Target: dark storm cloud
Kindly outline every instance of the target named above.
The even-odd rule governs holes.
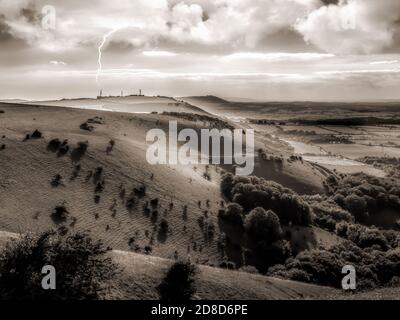
[[[107,46],[107,50],[122,53],[120,52],[125,52],[139,48],[140,48],[140,46],[136,46],[133,44],[129,42],[121,40],[110,40]]]
[[[6,22],[5,17],[4,15],[0,14],[0,41],[3,41],[12,39],[12,35],[10,33],[10,28]]]
[[[31,24],[36,24],[40,23],[41,18],[41,14],[37,9],[33,3],[29,3],[28,5],[20,10],[20,15],[26,19],[26,21],[30,23]]]
[[[320,0],[326,5],[338,5],[340,1],[341,0]]]

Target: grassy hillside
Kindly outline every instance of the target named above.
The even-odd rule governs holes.
[[[17,233],[38,232],[61,226],[77,231],[85,231],[114,250],[114,257],[125,269],[113,292],[114,298],[156,298],[155,287],[173,259],[190,257],[192,261],[200,265],[198,298],[239,299],[251,298],[258,299],[318,298],[326,294],[339,295],[322,287],[309,285],[251,274],[214,268],[222,263],[233,262],[239,267],[245,261],[266,272],[269,266],[286,262],[269,275],[335,286],[339,285],[341,264],[348,263],[347,257],[359,256],[365,264],[378,258],[397,260],[396,234],[362,226],[360,222],[368,207],[374,208],[375,196],[383,192],[385,206],[397,208],[399,203],[395,181],[377,181],[364,177],[340,176],[293,155],[291,148],[269,133],[256,131],[255,142],[255,175],[266,180],[255,178],[241,178],[247,186],[241,190],[239,177],[234,177],[237,190],[231,183],[229,191],[232,197],[221,194],[221,173],[233,170],[233,166],[175,165],[150,165],[145,157],[148,144],[144,138],[149,129],[159,128],[167,132],[170,120],[177,120],[180,128],[192,128],[197,131],[208,126],[246,128],[243,124],[220,116],[213,123],[206,113],[193,114],[192,104],[184,111],[169,98],[151,98],[160,112],[132,113],[146,108],[146,97],[127,97],[137,106],[126,113],[50,106],[0,103],[0,231]],[[233,225],[220,216],[227,212],[227,198],[243,207],[243,220],[257,205],[277,212],[283,230],[270,246],[262,247],[243,224]],[[326,255],[332,256],[322,268],[333,268],[332,279],[321,279],[315,273]],[[316,270],[305,271],[308,259],[315,259]],[[376,244],[383,251],[370,251],[369,247]],[[348,197],[336,199],[337,189]],[[388,284],[392,279],[380,279],[377,284]],[[366,202],[362,213],[355,204]],[[287,257],[299,259],[292,265]],[[122,103],[124,98],[107,98],[98,100],[116,99]],[[344,249],[352,254],[340,256]],[[341,226],[340,233],[334,233],[337,226]],[[350,248],[345,239],[354,242]],[[286,250],[286,243],[290,244],[290,252]],[[369,280],[366,272],[363,280]]]
[[[240,300],[249,299],[263,300],[282,299],[316,299],[335,294],[336,290],[331,288],[278,279],[260,275],[205,266],[199,266],[199,273],[196,279],[196,286],[197,290],[195,298],[200,299]],[[141,255],[127,252],[115,251],[113,253],[114,260],[118,262],[124,269],[123,275],[117,285],[119,298],[136,299],[158,299],[156,288],[160,282],[165,273],[172,263],[172,261],[156,257]]]
[[[239,300],[254,299],[258,300],[301,299],[317,299],[340,294],[337,290],[326,287],[285,280],[249,273],[199,265],[195,281],[196,291],[194,299],[209,300]],[[118,250],[112,250],[111,255],[113,260],[120,268],[117,278],[113,282],[111,291],[108,295],[107,299],[151,300],[159,298],[157,288],[169,268],[172,264],[173,260],[153,256]],[[6,232],[0,232],[0,248],[8,242],[18,238],[17,234]]]
[[[35,102],[27,101],[22,103],[30,104],[50,106],[69,107],[89,109],[94,109],[108,111],[134,113],[144,113],[172,111],[179,112],[189,112],[201,114],[208,114],[205,111],[188,103],[179,101],[173,98],[169,97],[134,96],[126,96],[122,97],[118,96],[112,96],[95,99],[91,98],[64,99],[60,100],[39,101]]]
[[[153,127],[167,128],[168,123],[173,117],[156,114],[129,114],[44,106],[3,105],[0,109],[4,111],[0,116],[1,143],[6,147],[0,152],[1,190],[0,229],[12,231],[42,230],[55,224],[50,215],[55,206],[64,203],[70,213],[68,222],[78,229],[90,230],[93,236],[103,238],[110,246],[121,249],[129,249],[129,243],[133,237],[136,244],[142,248],[151,244],[155,253],[167,257],[172,256],[176,250],[183,255],[190,253],[204,262],[209,259],[214,262],[219,259],[216,244],[207,242],[197,221],[202,216],[207,216],[207,220],[216,225],[216,214],[220,206],[219,175],[214,167],[210,169],[211,181],[204,179],[205,166],[190,167],[174,166],[150,166],[145,159],[145,133]],[[273,164],[264,161],[256,164],[256,174],[274,179],[296,189],[296,184],[307,185],[300,179],[308,173],[302,175],[298,169],[299,165],[287,164],[288,170],[276,169]],[[62,157],[47,149],[49,142],[56,138],[61,141],[68,140],[69,152]],[[99,167],[103,168],[104,187],[97,202],[93,177],[87,178]],[[146,196],[128,210],[127,201],[134,188],[142,185],[146,186]],[[164,216],[168,217],[170,229],[167,239],[159,239],[156,227]],[[71,159],[71,152],[78,147],[76,143],[88,141],[87,153],[80,159]],[[157,208],[144,212],[143,205],[155,198],[160,199]],[[26,134],[31,134],[37,129],[43,134],[43,138],[24,140]],[[98,123],[91,123],[93,131],[81,130],[80,125],[94,118]],[[56,175],[61,175],[62,183],[57,187],[50,185]],[[183,127],[202,126],[180,118]],[[116,142],[111,153],[105,152],[111,139]],[[74,179],[74,172],[79,163],[81,169]],[[159,213],[157,219],[150,217],[155,210]],[[125,190],[125,198],[121,199],[121,188]],[[218,236],[218,228],[216,228],[215,240]],[[190,247],[197,247],[195,252]]]
[[[216,223],[216,212],[220,205],[218,174],[214,169],[210,169],[211,181],[204,179],[205,167],[152,166],[145,159],[145,134],[150,128],[167,126],[166,121],[159,115],[137,115],[62,108],[1,105],[3,112],[0,116],[0,137],[5,149],[0,152],[0,204],[0,229],[13,232],[40,231],[57,225],[51,214],[55,207],[64,203],[69,212],[66,224],[78,230],[87,230],[96,238],[101,238],[107,245],[118,249],[143,251],[145,246],[152,246],[153,254],[171,258],[177,250],[179,255],[190,254],[201,262],[218,261],[219,257],[215,242],[207,240],[198,223],[200,217],[208,215],[209,224]],[[57,137],[60,141],[68,140],[69,152],[62,156],[47,149],[49,142]],[[87,152],[78,159],[71,154],[77,147],[77,143],[88,141]],[[95,127],[93,131],[81,130],[80,125],[89,119],[101,119],[99,124],[90,124]],[[95,172],[98,167],[103,167],[100,181],[103,185],[103,190],[96,193]],[[163,217],[169,221],[168,235],[159,234],[158,227]],[[43,138],[24,140],[26,135],[37,129],[43,134]],[[144,196],[135,195],[134,189],[143,186],[147,188]],[[51,184],[57,174],[61,176],[61,183],[57,187]],[[115,142],[113,151],[106,153],[111,139]],[[150,201],[158,198],[158,203],[152,206]],[[136,200],[128,207],[128,202],[132,197]],[[78,163],[81,170],[74,176]]]

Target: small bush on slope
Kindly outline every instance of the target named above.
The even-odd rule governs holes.
[[[161,300],[166,301],[187,301],[191,299],[195,292],[195,276],[198,271],[196,266],[188,262],[182,262],[178,261],[171,266],[158,288],[159,295]]]
[[[88,235],[79,233],[73,234],[65,234],[55,231],[47,231],[38,236],[27,235],[20,239],[10,242],[0,254],[0,299],[99,299],[107,292],[106,283],[116,275],[117,267],[106,254],[108,251],[101,242],[92,240]],[[56,273],[56,290],[42,290],[41,281],[44,275],[40,272],[45,265],[51,265],[55,267]]]

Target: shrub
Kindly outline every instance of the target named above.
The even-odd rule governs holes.
[[[78,162],[85,154],[88,148],[88,143],[87,141],[85,142],[79,142],[77,143],[77,147],[72,150],[71,154],[71,158],[73,162]]]
[[[169,229],[169,225],[168,221],[164,218],[163,218],[160,223],[160,230],[163,234],[167,234]]]
[[[57,152],[61,146],[61,141],[57,138],[55,139],[53,139],[48,143],[47,148],[48,150],[53,152]]]
[[[63,145],[65,146],[61,146],[58,151],[57,154],[58,158],[59,157],[63,156],[68,153],[69,149],[69,146],[67,145]]]
[[[195,292],[195,276],[197,272],[197,267],[189,262],[180,262],[178,261],[173,264],[162,281],[158,288],[159,295],[161,300],[166,301],[187,301],[191,299]]]
[[[88,122],[85,122],[80,125],[80,129],[88,131],[92,131],[94,130],[94,126],[88,124]]]
[[[158,198],[155,198],[150,200],[150,205],[154,208],[158,206],[159,200]]]
[[[95,189],[95,193],[100,193],[104,190],[104,186],[102,182],[98,182],[96,185]]]
[[[64,222],[67,218],[68,213],[69,213],[64,204],[63,204],[55,207],[52,213],[52,220],[53,218],[54,222],[59,223]]]
[[[96,183],[101,179],[103,173],[103,169],[100,165],[99,167],[97,167],[93,176],[93,182]]]
[[[134,192],[137,197],[141,198],[145,196],[146,194],[146,186],[144,185],[140,185],[142,186],[136,187],[134,188]]]
[[[101,242],[92,240],[88,235],[79,233],[71,234],[64,234],[54,231],[48,231],[36,236],[26,235],[20,239],[10,242],[0,254],[0,296],[2,300],[17,299],[96,299],[104,297],[108,289],[106,285],[117,273],[117,267],[106,254],[108,251]],[[57,290],[43,290],[41,283],[42,276],[41,271],[44,265],[54,265],[57,275]]]
[[[282,230],[280,224],[279,218],[274,212],[270,210],[266,211],[262,208],[259,207],[252,210],[245,219],[244,226],[248,234],[253,237],[257,240],[266,241],[267,243],[271,243],[281,238],[282,236]]]
[[[36,139],[42,138],[42,133],[36,129],[31,135],[31,138]]]
[[[131,211],[133,208],[136,202],[136,201],[135,197],[129,197],[131,198],[127,199],[126,204],[126,208],[129,210],[127,211]]]
[[[60,174],[56,174],[53,178],[51,182],[51,185],[54,187],[59,187],[57,186],[62,185],[62,176]]]
[[[259,272],[257,268],[253,266],[249,265],[246,265],[242,266],[239,270],[239,271],[253,274],[258,274]]]

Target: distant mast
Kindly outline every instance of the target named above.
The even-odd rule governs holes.
[[[142,96],[142,91],[143,90],[139,89],[139,96]]]
[[[99,96],[96,98],[102,98],[102,89],[100,89]]]

